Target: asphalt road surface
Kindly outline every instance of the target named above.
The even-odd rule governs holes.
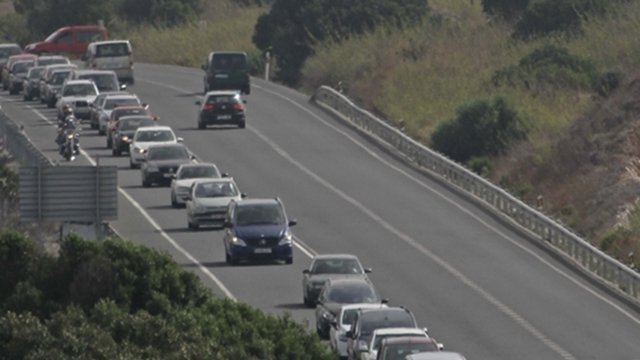
[[[299,220],[293,230],[296,241],[293,264],[263,263],[232,267],[225,264],[221,230],[188,231],[185,210],[171,208],[168,187],[142,188],[140,171],[129,169],[127,156],[115,158],[105,146],[105,137],[86,127],[80,141],[86,155],[67,165],[73,166],[98,162],[119,167],[119,220],[111,223],[125,239],[168,252],[183,267],[197,273],[216,295],[231,297],[274,314],[287,314],[315,329],[314,311],[302,305],[301,273],[315,253],[352,253],[358,255],[365,266],[374,268],[370,278],[391,305],[403,305],[412,310],[421,325],[449,349],[459,351],[471,359],[515,360],[520,359],[584,359],[623,360],[640,359],[640,314],[589,283],[540,248],[445,187],[386,154],[354,130],[309,104],[307,96],[277,85],[253,79],[252,94],[247,97],[247,129],[229,127],[197,130],[195,100],[202,95],[202,70],[162,65],[136,64],[136,84],[130,88],[160,116],[160,124],[171,126],[200,160],[213,162],[234,177],[240,189],[253,197],[281,197],[291,218]],[[55,149],[55,112],[36,101],[25,102],[4,92],[0,99],[4,111],[23,126],[29,137],[50,157],[66,165]]]

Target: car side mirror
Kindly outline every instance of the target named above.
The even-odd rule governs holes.
[[[437,343],[437,347],[439,351],[443,351],[444,349],[444,345],[441,343]]]
[[[242,100],[243,104],[247,104],[247,100],[244,99]]]
[[[225,172],[226,173],[222,173],[221,176],[222,178],[226,178],[230,177],[230,174]]]
[[[371,273],[372,271],[372,269],[370,268],[365,268],[364,271],[366,273]]]
[[[181,143],[185,140],[181,137],[177,137],[176,141],[179,143]]]
[[[204,65],[201,65],[201,69],[205,71],[207,70],[207,68],[206,64],[202,64]]]
[[[353,338],[353,332],[350,330],[346,332],[345,336],[348,338]]]
[[[184,200],[187,201],[191,201],[192,199],[191,195],[189,194],[185,194],[183,197]]]
[[[249,196],[245,193],[241,193],[241,198],[243,199]]]
[[[330,322],[331,326],[333,326],[335,328],[339,327],[338,326],[337,320],[333,319],[335,320],[333,320]]]
[[[195,100],[195,105],[201,106],[202,104],[203,103],[199,100],[197,100],[196,102]]]
[[[171,174],[171,179],[175,180],[177,178],[176,174]]]
[[[293,219],[289,221],[288,226],[295,226],[297,224],[297,220],[295,219]]]
[[[389,303],[389,299],[385,298],[384,297],[381,301],[381,304],[387,304]]]
[[[309,274],[310,273],[309,269],[305,269],[301,272],[304,274]]]

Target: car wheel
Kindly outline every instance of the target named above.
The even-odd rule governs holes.
[[[171,206],[174,208],[178,208],[179,205],[176,200],[174,196],[172,194],[171,196]]]
[[[244,93],[248,95],[249,93],[250,95],[251,89],[250,85],[249,85],[245,87],[243,91]]]
[[[113,154],[118,157],[122,155],[122,152],[120,148],[118,147],[113,147]]]
[[[48,101],[47,103],[47,107],[49,108],[53,108],[55,105],[55,103],[51,101]]]
[[[143,176],[142,185],[143,187],[147,188],[151,186],[151,184],[149,180],[144,177]]]
[[[109,149],[111,149],[113,144],[112,145],[112,140],[110,136],[107,136],[106,143],[106,147]]]
[[[98,134],[101,135],[105,135],[105,130],[103,130],[99,128],[98,130]]]
[[[307,307],[311,308],[312,306],[312,304],[307,297],[304,297],[303,300],[304,305]]]
[[[293,262],[293,258],[291,257],[289,258],[288,258],[285,260],[286,264],[292,264]]]
[[[136,166],[130,159],[130,167],[131,169],[135,169],[136,167]]]
[[[30,99],[27,94],[24,94],[23,96],[23,100],[25,101],[29,101]]]
[[[240,123],[239,121],[238,127],[241,128],[245,128],[246,126],[246,125],[245,121],[241,121]]]
[[[206,127],[206,126],[202,121],[198,121],[198,129],[205,129]]]
[[[225,262],[227,263],[231,263],[231,258],[227,252],[226,251],[225,249]]]

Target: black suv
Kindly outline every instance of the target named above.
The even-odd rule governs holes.
[[[202,69],[205,71],[204,82],[204,92],[206,93],[212,90],[237,90],[250,95],[250,81],[248,56],[245,52],[231,51],[214,51],[208,55],[206,64],[202,65]]]
[[[359,359],[360,352],[366,349],[374,330],[382,328],[399,327],[418,327],[417,321],[411,311],[403,307],[384,307],[386,308],[363,309],[359,310],[356,315],[350,329],[346,334],[347,340],[347,353],[349,359]]]
[[[289,227],[296,225],[297,221],[288,219],[283,204],[279,198],[262,199],[254,198],[230,202],[224,224],[225,231],[224,238],[226,262],[235,265],[241,260],[264,259],[275,259],[284,260],[286,264],[293,264],[293,237]]]
[[[244,105],[246,102],[241,97],[240,93],[236,91],[224,90],[219,91],[211,91],[206,94],[203,102],[197,100],[195,105],[200,105],[199,115],[197,124],[199,129],[204,129],[208,125],[218,125],[231,124],[236,125],[240,128],[245,128],[245,109]]]

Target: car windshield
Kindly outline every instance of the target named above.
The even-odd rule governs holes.
[[[314,265],[311,272],[314,274],[361,274],[364,272],[361,267],[357,260],[350,258],[344,259],[317,259],[314,263]]]
[[[0,48],[0,59],[5,59],[12,55],[14,55],[18,54],[22,52],[20,48],[16,46],[14,47],[6,47]]]
[[[86,96],[97,95],[95,87],[91,84],[71,84],[73,85],[68,85],[64,87],[63,96]]]
[[[211,166],[190,166],[188,167],[184,167],[180,172],[178,178],[181,179],[204,178],[210,178],[208,177],[214,178],[221,177],[218,171],[215,167]]]
[[[121,119],[118,126],[121,131],[132,131],[137,129],[143,126],[152,126],[156,123],[150,118],[135,118],[133,119]]]
[[[195,193],[195,197],[200,198],[205,198],[228,197],[237,196],[238,192],[235,186],[230,182],[209,182],[205,183],[201,183],[196,186]]]
[[[115,91],[119,90],[118,84],[116,79],[114,75],[110,74],[84,74],[79,76],[80,79],[84,79],[93,80],[96,85],[100,91]]]
[[[129,106],[140,105],[140,103],[137,98],[108,98],[105,103],[103,107],[103,108],[108,110],[113,109],[118,106]]]
[[[31,68],[28,74],[29,79],[39,79],[41,76],[44,70],[44,68]]]
[[[38,64],[39,66],[43,66],[55,64],[68,64],[69,62],[67,59],[63,58],[48,58],[44,59],[38,59]]]
[[[377,302],[378,298],[373,289],[365,284],[351,284],[329,287],[325,296],[326,301],[338,303],[370,303]]]
[[[22,61],[20,62],[16,62],[13,66],[13,72],[16,73],[26,73],[30,67],[34,66],[34,61]]]
[[[342,315],[341,322],[344,325],[351,325],[355,319],[357,315],[358,309],[347,309],[349,310],[344,310]]]
[[[232,95],[212,95],[207,98],[206,103],[209,104],[222,104],[235,103],[236,101],[236,96]]]
[[[382,340],[388,338],[401,337],[405,336],[422,337],[426,337],[426,332],[424,335],[420,335],[413,333],[407,333],[403,334],[378,334],[376,335],[374,340],[373,347],[374,350],[378,350],[380,347]]]
[[[390,360],[405,360],[406,356],[417,353],[421,352],[425,352],[438,351],[437,345],[433,342],[420,343],[394,344],[385,346],[382,356],[382,358]]]
[[[189,159],[189,155],[187,150],[183,147],[169,146],[161,146],[163,147],[150,148],[147,157],[148,160],[170,160]]]
[[[285,217],[280,207],[276,205],[260,205],[256,206],[238,206],[236,215],[237,224],[241,226],[251,225],[270,224],[276,225],[284,223]]]
[[[370,336],[374,330],[379,328],[400,327],[414,327],[415,325],[410,315],[404,311],[395,311],[391,312],[385,311],[382,313],[375,313],[370,317],[362,317],[361,326],[361,334],[364,336]]]
[[[132,115],[145,115],[147,114],[147,110],[142,108],[128,108],[126,109],[116,109],[112,115],[115,120],[119,119],[120,117]]]
[[[64,81],[69,77],[70,71],[63,71],[61,72],[57,72],[53,73],[49,82],[54,85],[62,85]]]
[[[173,141],[175,138],[172,132],[167,130],[156,130],[152,131],[146,131],[138,132],[136,136],[135,140],[141,142],[156,142],[169,141]]]

